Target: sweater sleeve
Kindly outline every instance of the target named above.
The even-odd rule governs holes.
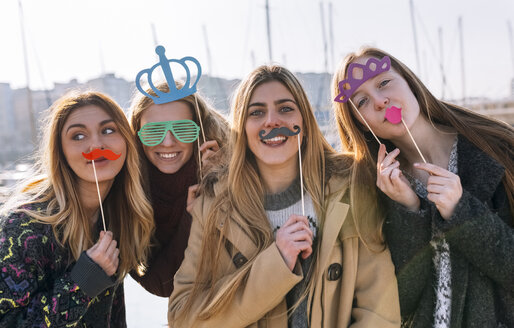
[[[63,327],[77,323],[86,312],[89,306],[91,299],[71,277],[71,268],[64,272],[57,274],[45,269],[45,267],[54,268],[52,261],[52,253],[59,247],[47,233],[51,233],[51,229],[40,229],[40,223],[36,223],[18,214],[14,214],[6,218],[2,218],[2,223],[0,227],[0,259],[2,259],[0,281],[0,326],[17,327],[39,326],[44,327]]]
[[[386,220],[383,227],[387,244],[390,250],[398,282],[398,286],[401,312],[403,316],[409,315],[415,311],[423,292],[427,285],[431,282],[433,249],[430,244],[432,238],[431,234],[432,230],[430,217],[432,212],[430,206],[426,200],[420,199],[421,203],[419,212],[414,212],[387,198],[386,202],[388,210]]]
[[[84,250],[81,255],[73,267],[70,274],[72,280],[76,282],[81,289],[90,297],[95,297],[108,287],[112,286],[116,283],[115,276],[109,277],[102,268],[89,257]]]
[[[490,278],[507,290],[514,290],[514,229],[506,223],[511,223],[513,215],[510,211],[509,203],[502,182],[496,189],[492,202],[488,204],[479,200],[469,192],[465,190],[453,214],[449,220],[444,220],[439,214],[435,219],[435,223],[445,234],[446,239],[450,245],[450,249],[456,249],[461,254],[483,274]]]

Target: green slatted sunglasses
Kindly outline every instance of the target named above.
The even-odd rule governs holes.
[[[172,132],[176,139],[183,143],[191,143],[197,140],[200,129],[194,121],[190,120],[177,120],[175,121],[151,122],[144,125],[138,133],[138,135],[142,143],[147,146],[156,146],[161,143],[164,139],[168,130]]]

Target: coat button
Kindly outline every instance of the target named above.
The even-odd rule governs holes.
[[[247,262],[247,260],[243,254],[239,252],[235,254],[232,260],[233,260],[234,265],[239,269],[241,267]]]
[[[333,281],[337,280],[341,277],[342,273],[342,268],[341,264],[337,263],[334,263],[330,265],[328,269],[328,279],[329,281]]]

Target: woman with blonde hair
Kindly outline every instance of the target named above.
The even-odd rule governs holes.
[[[152,204],[154,214],[155,232],[147,266],[144,272],[131,271],[131,276],[148,291],[158,296],[169,297],[173,290],[173,278],[183,259],[191,225],[191,217],[187,210],[189,189],[190,201],[194,198],[200,175],[205,175],[207,171],[222,163],[228,131],[228,124],[221,114],[212,108],[198,92],[177,100],[162,104],[156,104],[148,95],[140,94],[135,98],[131,107],[131,127],[139,150],[144,177],[143,184]],[[145,139],[143,131],[154,131],[160,128],[160,124],[166,124],[172,128],[162,128],[160,135],[152,135],[153,139]],[[164,81],[155,87],[159,92],[170,93],[169,85]],[[156,97],[156,91],[150,88],[145,93]],[[181,135],[179,131],[197,131],[188,135]],[[176,82],[176,89],[184,88],[183,82]],[[195,130],[185,124],[196,127]]]
[[[413,72],[396,58],[379,49],[367,47],[346,57],[333,77],[334,108],[342,144],[345,149],[355,153],[361,162],[357,174],[361,183],[382,200],[374,206],[385,218],[383,229],[395,266],[398,283],[403,325],[407,327],[514,327],[514,130],[508,125],[458,106],[436,99]],[[399,110],[401,114],[396,121],[388,116]]]
[[[294,75],[281,66],[260,66],[242,81],[237,90],[232,105],[233,122],[230,140],[232,155],[226,171],[218,172],[215,185],[204,184],[204,193],[194,202],[191,233],[183,262],[175,277],[175,286],[169,302],[168,320],[171,327],[323,327],[351,326],[374,327],[399,327],[400,320],[396,281],[389,253],[381,244],[370,242],[379,238],[367,238],[367,247],[363,242],[363,237],[372,237],[373,231],[357,230],[359,219],[353,215],[347,194],[353,158],[335,153],[321,133],[304,90]],[[299,167],[299,145],[301,141],[302,170]]]
[[[122,280],[128,272],[144,264],[153,227],[151,207],[142,189],[138,155],[128,122],[121,108],[106,95],[94,92],[64,95],[49,110],[36,171],[38,178],[27,183],[1,210],[0,229],[0,256],[2,260],[0,280],[0,324],[7,327],[50,327],[79,326],[126,327]],[[97,154],[93,160],[87,160],[85,155]]]

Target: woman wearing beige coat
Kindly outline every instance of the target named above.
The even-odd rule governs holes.
[[[260,66],[239,85],[233,104],[232,156],[228,167],[204,180],[203,194],[196,201],[192,210],[193,222],[184,261],[175,277],[174,293],[170,296],[168,319],[172,327],[400,327],[400,314],[396,280],[389,252],[383,245],[380,233],[380,224],[364,211],[367,199],[363,190],[358,203],[349,195],[358,191],[352,184],[352,167],[355,163],[350,155],[338,155],[323,138],[303,89],[292,73],[280,66]],[[299,169],[298,138],[301,142],[302,170]]]

